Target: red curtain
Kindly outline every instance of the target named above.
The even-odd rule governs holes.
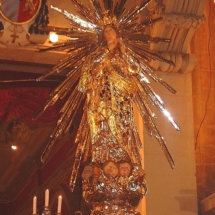
[[[36,120],[32,120],[32,117],[35,113],[46,101],[49,97],[52,88],[48,87],[31,87],[26,87],[4,88],[0,88],[0,123],[8,121],[15,117],[20,118],[25,121],[32,124],[51,124],[55,122],[60,117],[59,110],[62,105],[63,101],[59,101],[54,105],[50,107]]]

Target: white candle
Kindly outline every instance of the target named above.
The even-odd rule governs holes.
[[[47,190],[49,189],[45,190],[45,207],[48,207],[49,205],[49,190]]]
[[[36,215],[37,211],[37,197],[35,195],[33,198],[33,215]]]
[[[57,213],[61,213],[62,201],[62,196],[59,196],[58,199],[58,204]]]

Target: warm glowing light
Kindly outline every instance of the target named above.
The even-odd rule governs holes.
[[[11,149],[16,150],[17,150],[17,146],[13,145],[12,144]]]
[[[58,204],[57,213],[60,214],[61,213],[62,201],[62,196],[58,196]]]
[[[47,188],[45,191],[45,207],[48,207],[49,205],[49,190]]]
[[[53,32],[54,33],[50,33],[49,38],[49,40],[53,43],[57,42],[58,40],[58,35],[57,34]]]
[[[33,198],[33,215],[36,215],[37,213],[37,197],[35,195]]]

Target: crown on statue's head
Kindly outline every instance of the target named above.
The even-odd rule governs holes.
[[[118,21],[115,15],[111,15],[110,16],[109,11],[105,10],[107,11],[103,12],[102,16],[103,14],[103,16],[101,20],[100,19],[98,24],[101,29],[101,30],[105,30],[103,29],[107,26],[112,26],[117,27],[118,25]]]

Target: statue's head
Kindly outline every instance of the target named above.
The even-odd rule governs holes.
[[[106,25],[102,32],[102,40],[103,44],[107,44],[113,42],[115,39],[120,37],[120,36],[119,32],[117,28],[111,25],[107,25],[107,27]]]

